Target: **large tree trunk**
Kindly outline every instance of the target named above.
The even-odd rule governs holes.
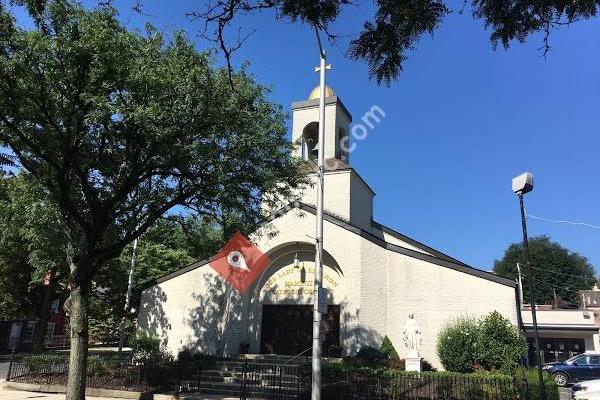
[[[55,271],[50,271],[50,273],[48,285],[42,287],[43,292],[43,296],[41,305],[38,311],[38,317],[32,341],[32,351],[35,353],[40,353],[43,349],[44,341],[47,331],[47,324],[50,313],[50,306],[54,292],[54,279]]]
[[[70,348],[70,355],[68,379],[68,384],[66,396],[66,400],[85,400],[86,375],[88,355],[88,340],[89,336],[88,329],[89,290],[80,286],[75,286],[71,291],[69,304],[70,318],[70,337],[71,341]]]

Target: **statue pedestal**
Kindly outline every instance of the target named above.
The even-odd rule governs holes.
[[[405,360],[405,371],[421,372],[422,370],[422,359],[419,357],[407,357]]]

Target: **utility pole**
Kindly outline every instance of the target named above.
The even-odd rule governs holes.
[[[316,25],[314,27],[320,54],[320,65],[316,70],[320,75],[319,117],[318,130],[318,157],[317,161],[318,169],[317,192],[316,239],[315,269],[314,290],[313,319],[312,360],[312,379],[311,400],[321,400],[321,342],[320,331],[322,315],[319,309],[319,297],[323,295],[323,216],[324,194],[324,153],[325,111],[325,104],[326,70],[331,67],[326,65],[326,55],[322,45],[318,29]]]
[[[132,249],[132,255],[129,274],[128,277],[128,284],[125,301],[124,307],[125,313],[129,312],[130,303],[132,287],[133,283],[133,277],[135,269],[136,261],[136,256],[138,241],[137,237],[133,242]],[[118,350],[118,354],[122,354],[122,349],[124,344],[125,334],[126,317],[124,316],[122,319],[120,327],[119,343]]]

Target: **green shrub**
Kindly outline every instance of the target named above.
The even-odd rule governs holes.
[[[47,353],[43,354],[31,354],[23,356],[23,364],[27,371],[31,374],[50,373],[53,369],[52,367],[58,364],[64,364],[68,362],[69,355],[65,353],[66,354],[56,353]]]
[[[144,364],[153,363],[164,363],[172,360],[172,357],[161,347],[161,343],[159,338],[142,331],[139,331],[130,337],[128,343],[132,350],[133,359],[138,363]]]
[[[388,358],[381,350],[371,346],[366,346],[361,348],[356,355],[356,358],[360,360],[366,362],[364,363],[375,365],[382,364],[382,362]]]
[[[383,340],[381,345],[380,350],[387,358],[392,359],[399,359],[399,356],[396,350],[388,336],[385,336]]]
[[[538,373],[537,369],[532,368],[530,369],[519,369],[516,373],[517,380],[519,380],[519,386],[522,392],[521,394],[525,399],[523,380],[527,380],[530,400],[540,400],[540,387]],[[551,375],[544,373],[544,381],[546,392],[547,400],[559,400],[559,390]]]
[[[115,359],[106,359],[100,356],[96,355],[97,356],[90,356],[88,359],[87,374],[89,377],[112,376],[121,369],[119,360]]]
[[[494,311],[481,320],[479,326],[479,332],[480,344],[477,348],[478,352],[477,357],[478,361],[482,367],[488,370],[500,370],[510,373],[516,369],[520,360],[527,352],[527,344],[526,340],[516,328],[509,321],[496,311]]]
[[[527,351],[527,341],[512,323],[498,312],[494,311],[481,320],[464,317],[449,322],[438,336],[437,351],[439,357],[446,370],[460,372],[471,372],[478,368],[482,368],[489,371],[499,370],[510,374],[518,368],[519,362]]]
[[[179,352],[177,359],[181,362],[187,365],[195,368],[206,369],[214,367],[217,361],[217,357],[213,355],[202,354],[197,352],[193,352],[189,350],[183,350]]]
[[[477,361],[479,337],[479,330],[477,324],[477,320],[470,318],[462,317],[447,324],[438,335],[437,352],[441,362],[446,370],[465,373],[472,372]]]
[[[129,337],[128,343],[134,353],[139,352],[151,353],[159,351],[160,347],[160,339],[147,333],[143,331],[138,331],[133,335]]]

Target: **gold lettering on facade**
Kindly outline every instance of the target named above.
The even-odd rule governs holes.
[[[270,290],[273,294],[278,295],[314,294],[314,276],[315,270],[314,266],[306,268],[306,278],[303,282],[300,278],[300,271],[291,265],[281,269],[267,280],[264,286],[265,290]],[[337,288],[338,284],[337,277],[331,274],[330,271],[324,271],[323,279],[326,287],[333,289]]]

